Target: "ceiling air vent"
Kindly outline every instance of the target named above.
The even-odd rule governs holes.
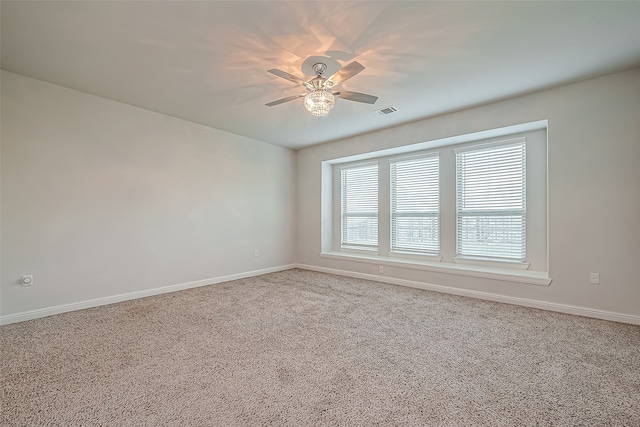
[[[383,115],[387,115],[395,112],[398,111],[396,107],[392,106],[388,106],[377,110],[375,110],[378,114]]]

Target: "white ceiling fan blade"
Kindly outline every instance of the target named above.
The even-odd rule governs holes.
[[[356,61],[353,62],[345,66],[339,70],[330,77],[328,79],[336,86],[359,73],[366,68]]]
[[[305,96],[303,95],[293,95],[295,96],[291,96],[283,98],[270,102],[266,104],[265,105],[270,107],[294,100],[300,97]]]
[[[357,92],[347,91],[341,91],[333,94],[342,99],[369,104],[373,104],[377,101],[378,97],[370,95]]]
[[[271,69],[267,71],[277,76],[301,85],[309,89],[310,85],[309,83],[301,78],[281,70],[277,69]]]

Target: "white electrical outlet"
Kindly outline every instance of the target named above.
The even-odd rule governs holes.
[[[600,284],[600,277],[599,273],[590,273],[589,276],[589,283],[592,284],[596,284],[596,285]]]
[[[383,266],[379,266],[379,273],[382,274],[384,273],[384,268]]]
[[[33,284],[33,275],[23,275],[21,279],[21,284],[23,287],[32,286]]]
[[[259,257],[261,255],[261,251],[257,249],[255,250],[254,251],[254,257]]]

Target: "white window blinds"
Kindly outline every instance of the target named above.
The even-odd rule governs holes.
[[[526,174],[525,167],[525,142],[523,138],[505,145],[469,148],[456,151],[457,215],[457,257],[491,259],[524,262],[526,257],[526,214],[525,191]]]
[[[434,156],[402,160],[392,161],[390,165],[391,195],[391,251],[429,254],[438,255],[440,246],[439,183],[439,156]]]
[[[378,242],[378,163],[347,168],[343,168],[341,172],[341,246],[368,249],[377,248]]]

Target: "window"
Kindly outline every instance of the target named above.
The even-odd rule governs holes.
[[[321,256],[349,261],[462,275],[493,278],[492,274],[504,274],[506,280],[521,278],[526,283],[548,283],[547,206],[547,122],[541,121],[511,127],[397,147],[324,161],[322,166],[321,231]]]
[[[391,189],[391,252],[420,253],[437,255],[440,247],[439,182],[439,158],[436,154],[431,156],[402,160],[391,160],[390,165]]]
[[[525,144],[523,140],[514,144],[482,147],[471,147],[456,151],[456,175],[457,257],[524,262],[526,258],[526,200],[525,196],[526,178]]]
[[[378,245],[378,163],[343,168],[341,172],[341,247],[360,249],[376,249]]]

